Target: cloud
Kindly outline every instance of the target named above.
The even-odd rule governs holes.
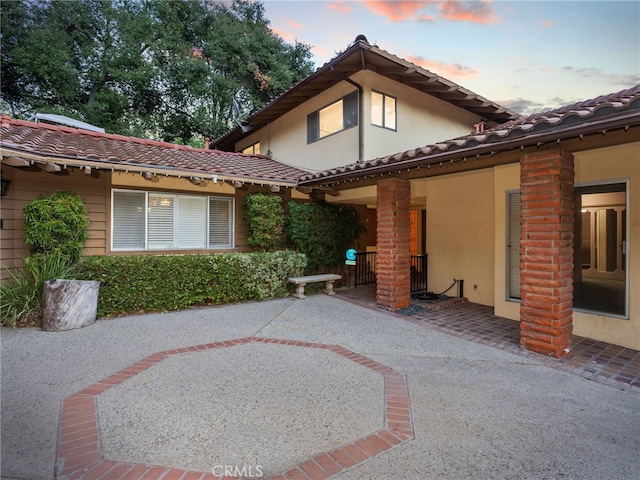
[[[302,29],[303,27],[303,25],[299,23],[294,20],[287,20],[287,24],[293,28],[298,29]]]
[[[544,111],[550,109],[545,107],[545,105],[541,103],[521,98],[516,99],[499,101],[498,104],[502,105],[507,108],[521,115],[526,116]]]
[[[565,73],[585,79],[591,79],[616,85],[627,86],[636,85],[640,83],[640,74],[618,74],[608,73],[598,68],[588,67],[590,68],[578,68],[570,66],[566,66],[558,68],[547,66],[545,67],[541,67],[540,70],[549,73],[554,73],[559,71]]]
[[[344,14],[352,12],[352,7],[346,3],[342,1],[337,1],[339,2],[329,3],[327,4],[327,8]]]
[[[546,20],[548,21],[544,21],[539,25],[543,28],[552,28],[556,26],[556,22],[552,20]]]
[[[422,9],[433,2],[429,1],[395,1],[365,0],[362,4],[373,13],[385,17],[392,22],[400,22],[408,20],[421,20],[431,21],[435,18],[433,16],[417,13]]]
[[[470,1],[452,0],[447,0],[439,5],[440,16],[444,19],[457,22],[467,22],[488,25],[500,21],[500,18],[495,14],[491,0]]]
[[[290,33],[283,30],[272,27],[270,27],[271,31],[275,34],[280,37],[287,42],[291,43],[295,40],[295,36]]]
[[[408,57],[407,60],[415,64],[433,72],[446,78],[468,78],[478,76],[478,71],[470,67],[457,64],[449,64],[441,62],[429,60],[422,57],[417,57]]]

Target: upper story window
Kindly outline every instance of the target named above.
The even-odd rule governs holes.
[[[312,113],[307,116],[307,142],[311,143],[332,134],[352,127],[358,125],[358,92],[356,91],[329,105]]]
[[[193,195],[180,195],[156,192],[114,190],[112,196],[112,249],[124,251],[129,250],[220,249],[233,248],[233,199],[228,197],[213,197]]]
[[[246,154],[255,155],[260,154],[260,142],[257,142],[241,150],[241,153]]]
[[[372,124],[378,126],[396,131],[396,120],[397,116],[396,105],[397,105],[396,98],[376,91],[372,91],[372,101],[371,118]]]

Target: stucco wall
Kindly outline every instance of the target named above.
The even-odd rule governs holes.
[[[428,179],[426,204],[427,214],[427,252],[429,256],[429,290],[438,293],[449,287],[454,279],[464,279],[464,294],[471,302],[487,305],[494,305],[494,243],[495,239],[494,216],[494,187],[493,170],[487,169]],[[456,294],[454,289],[449,294]]]
[[[363,87],[364,95],[363,118],[363,159],[368,160],[416,147],[468,134],[480,119],[475,115],[432,96],[424,94],[370,71],[356,73],[352,79]],[[251,134],[236,145],[236,152],[259,141],[262,155],[270,151],[274,159],[311,171],[325,170],[358,161],[358,141],[359,127],[354,127],[334,134],[307,145],[307,115],[336,101],[355,90],[355,86],[346,82],[341,82],[281,117],[265,127]],[[397,132],[371,125],[371,89],[397,98]]]

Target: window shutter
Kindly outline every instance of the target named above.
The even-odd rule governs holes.
[[[179,196],[177,200],[178,210],[177,228],[178,244],[179,248],[206,248],[206,197],[186,196]]]
[[[343,128],[346,129],[356,125],[358,125],[358,92],[356,91],[346,96],[343,100]]]
[[[230,248],[233,244],[233,202],[231,199],[210,197],[209,202],[209,248]]]
[[[174,207],[175,197],[167,195],[159,195],[149,194],[148,230],[148,245],[150,249],[169,249],[174,248]]]
[[[508,196],[508,202],[509,206],[508,213],[509,228],[508,235],[508,269],[509,273],[508,290],[508,294],[509,298],[521,298],[520,251],[521,223],[521,197],[520,193],[510,193]]]
[[[125,249],[145,249],[145,194],[134,192],[113,192],[112,216],[113,220],[112,247],[114,250]]]

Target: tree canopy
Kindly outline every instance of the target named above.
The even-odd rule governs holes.
[[[1,105],[3,113],[26,118],[38,112],[63,114],[104,128],[109,132],[188,143],[206,136],[216,138],[235,125],[237,121],[312,73],[310,47],[302,43],[288,44],[271,30],[262,3],[245,0],[234,0],[230,3],[207,0],[94,0],[60,1],[13,0],[1,2]]]

